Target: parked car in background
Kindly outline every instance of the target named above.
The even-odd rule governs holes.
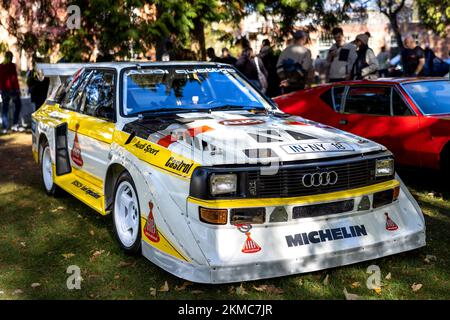
[[[399,78],[397,79],[384,79],[373,81],[349,81],[325,85],[297,92],[276,98],[276,102],[283,111],[327,124],[334,127],[359,135],[383,144],[395,154],[397,164],[418,167],[437,169],[450,169],[450,80],[442,78]]]

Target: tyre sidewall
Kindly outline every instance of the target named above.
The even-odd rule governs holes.
[[[117,180],[115,184],[114,192],[113,209],[112,216],[115,236],[119,245],[124,252],[130,255],[135,255],[140,253],[141,245],[141,213],[139,200],[139,196],[135,185],[132,179],[130,174],[126,171],[124,171]],[[115,206],[116,202],[117,190],[120,184],[125,181],[131,185],[136,196],[137,203],[139,215],[138,217],[139,221],[139,227],[136,239],[134,243],[129,247],[125,246],[122,242],[119,236],[116,223],[116,217]]]

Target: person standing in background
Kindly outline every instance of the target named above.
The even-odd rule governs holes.
[[[33,60],[33,68],[27,72],[27,84],[31,99],[35,106],[35,110],[39,109],[44,103],[46,99],[49,86],[49,78],[40,76],[38,73],[36,66],[36,63],[41,63],[43,59],[35,58]]]
[[[207,59],[208,58],[209,60],[207,61],[214,62],[222,62],[220,57],[216,56],[214,48],[211,47],[206,50]]]
[[[356,80],[372,80],[378,78],[378,62],[376,57],[372,49],[368,47],[368,42],[369,38],[367,33],[357,35],[355,41],[357,48],[357,58],[352,68],[351,73],[351,79]]]
[[[328,68],[328,78],[327,76],[329,82],[336,82],[343,81],[349,79],[352,67],[357,58],[356,47],[353,43],[345,43],[345,39],[343,29],[338,27],[334,27],[332,31],[333,39],[334,37],[335,42],[330,48],[326,59]]]
[[[267,78],[268,84],[268,88],[266,94],[267,96],[272,97],[279,95],[281,93],[280,91],[279,84],[280,80],[279,80],[276,68],[277,58],[270,43],[269,39],[264,39],[262,42],[262,46],[260,50],[259,56],[261,59],[268,74]]]
[[[267,87],[267,72],[262,61],[258,56],[254,56],[252,48],[248,47],[243,50],[241,54],[236,63],[236,68],[256,87],[260,90],[264,92]],[[261,78],[261,75],[265,77],[266,83],[264,83],[264,79]]]
[[[379,73],[380,77],[387,77],[388,73],[389,63],[389,54],[386,50],[385,46],[382,46],[381,49],[380,53],[377,56],[378,63],[379,67]]]
[[[422,74],[425,63],[425,55],[424,51],[421,47],[417,46],[415,41],[412,36],[407,36],[404,40],[404,44],[405,48],[401,51],[401,59],[403,67],[404,76],[411,77],[421,76]]]
[[[237,60],[237,59],[231,55],[228,48],[222,48],[222,53],[221,62],[224,63],[232,65],[236,65],[235,64]]]
[[[3,64],[0,65],[0,88],[2,100],[2,128],[1,133],[5,135],[8,131],[9,125],[9,121],[8,117],[9,113],[9,106],[11,99],[14,103],[15,107],[13,118],[13,124],[11,128],[13,132],[23,132],[24,128],[18,125],[19,117],[22,105],[21,104],[20,90],[16,66],[12,61],[13,60],[13,56],[12,52],[8,51],[5,54],[5,58]]]
[[[282,89],[282,93],[284,94],[303,89],[311,84],[313,79],[314,73],[311,54],[311,51],[305,47],[308,39],[308,34],[304,31],[296,31],[293,35],[293,43],[284,49],[279,58],[277,64],[277,73],[281,80],[280,86]]]

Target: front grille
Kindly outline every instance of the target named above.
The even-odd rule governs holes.
[[[260,170],[247,172],[247,179],[246,183],[247,187],[246,194],[251,197],[259,197],[263,198],[276,197],[289,197],[311,195],[338,191],[362,187],[393,179],[393,176],[375,178],[375,167],[376,159],[368,159],[366,160],[356,161],[333,165],[326,164],[307,168],[280,168],[276,174],[270,175],[262,175]],[[326,172],[332,171],[336,172],[338,176],[336,184],[316,187],[306,187],[302,182],[303,176],[307,174]]]

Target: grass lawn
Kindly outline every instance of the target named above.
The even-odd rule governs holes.
[[[129,257],[120,251],[115,241],[110,217],[102,217],[74,198],[66,194],[58,198],[47,197],[41,186],[39,169],[31,157],[31,134],[14,134],[0,137],[0,299],[231,299],[345,299],[344,288],[350,293],[358,295],[362,299],[450,299],[450,188],[437,173],[423,172],[419,170],[399,172],[424,211],[427,229],[427,246],[418,250],[349,266],[300,275],[229,285],[206,285],[194,284],[183,286],[184,281],[167,273],[142,257]],[[367,267],[373,264],[379,265],[382,275],[382,288],[379,293],[366,288]],[[83,279],[80,290],[68,290],[66,286],[67,268],[71,265],[78,265]],[[419,290],[412,289],[413,284],[422,284]],[[160,291],[167,281],[168,289]]]

